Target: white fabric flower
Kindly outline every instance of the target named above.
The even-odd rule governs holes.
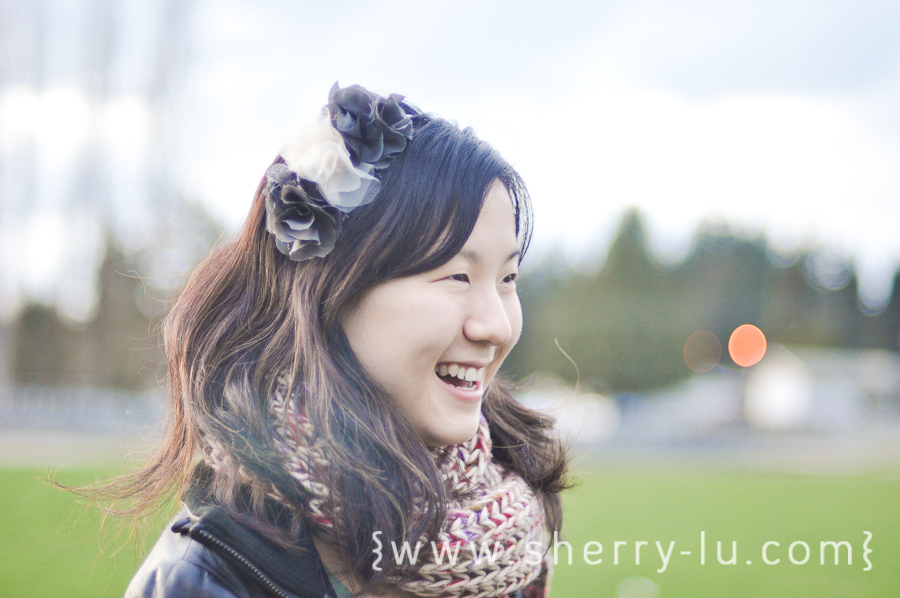
[[[302,178],[316,183],[327,201],[332,205],[344,212],[348,212],[373,200],[380,186],[378,179],[361,169],[354,167],[341,135],[331,124],[327,107],[315,121],[300,128],[282,149],[281,154],[288,168],[295,172]]]

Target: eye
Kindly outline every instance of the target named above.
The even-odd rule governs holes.
[[[517,273],[514,273],[507,275],[503,280],[504,283],[512,283],[516,281],[517,277]]]
[[[468,283],[469,282],[469,278],[467,274],[453,274],[455,275],[448,276],[448,279],[456,281]]]

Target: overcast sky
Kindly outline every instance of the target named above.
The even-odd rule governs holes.
[[[317,113],[334,81],[404,94],[422,108],[472,126],[519,168],[532,192],[536,211],[535,252],[557,245],[573,258],[605,248],[623,210],[635,205],[647,214],[656,250],[668,261],[683,255],[699,222],[723,220],[750,234],[763,231],[784,251],[822,242],[855,259],[867,292],[880,295],[900,260],[900,167],[900,2],[767,1],[723,1],[533,2],[511,1],[403,2],[248,2],[234,0],[199,3],[188,109],[187,163],[199,165],[187,175],[187,188],[234,224],[242,219],[256,184],[293,123]]]
[[[625,209],[636,206],[646,214],[655,252],[666,262],[683,257],[700,222],[724,222],[746,235],[765,233],[782,252],[824,244],[856,264],[864,296],[884,297],[900,259],[900,110],[900,1],[700,0],[540,2],[497,0],[418,1],[196,0],[190,12],[186,46],[173,44],[166,60],[183,61],[188,71],[176,78],[174,138],[178,161],[170,166],[177,189],[200,201],[232,228],[243,220],[258,181],[294,125],[317,115],[333,82],[358,83],[376,91],[402,93],[421,108],[475,128],[517,167],[530,187],[536,211],[534,254],[557,248],[575,261],[604,251]],[[22,151],[8,139],[30,128],[43,145],[42,167],[84,152],[75,141],[88,114],[78,68],[79,54],[68,49],[77,29],[90,35],[94,9],[103,2],[45,0],[45,18],[58,21],[47,42],[63,66],[47,73],[41,96],[21,85],[0,90],[0,145],[9,175]],[[152,64],[133,49],[146,42],[159,2],[145,0],[113,5],[122,25],[116,37],[118,81],[102,111],[116,178],[108,183],[114,205],[126,206],[142,192],[127,181],[141,166],[140,144],[152,136],[145,97]],[[6,268],[21,254],[40,257],[17,274],[35,288],[72,267],[65,265],[65,245],[52,230],[90,230],[89,221],[74,227],[45,198],[72,192],[67,176],[37,177],[44,190],[27,219],[6,228],[0,246]],[[25,0],[0,0],[2,10],[23,10],[34,5]],[[5,34],[28,37],[29,32],[10,29]]]

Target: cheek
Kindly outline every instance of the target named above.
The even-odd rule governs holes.
[[[453,306],[420,289],[407,289],[408,285],[389,283],[372,291],[360,304],[355,311],[342,321],[342,325],[354,352],[363,365],[376,379],[383,372],[412,373],[405,368],[414,367],[417,371],[422,364],[433,364],[452,342],[455,335],[450,322],[454,320]]]
[[[511,301],[510,307],[507,312],[512,333],[510,341],[508,344],[510,349],[514,346],[520,338],[523,326],[523,314],[520,301],[517,294]]]
[[[500,354],[501,358],[495,367],[498,369],[520,338],[523,326],[523,314],[519,300],[517,295],[505,302],[506,314],[510,325],[511,333],[510,339],[507,343],[503,345]]]

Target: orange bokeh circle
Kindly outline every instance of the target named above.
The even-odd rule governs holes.
[[[732,360],[738,365],[744,367],[748,367],[754,365],[760,361],[766,353],[767,345],[767,341],[765,336],[761,330],[755,326],[750,324],[744,324],[735,329],[731,335],[728,344],[728,350]]]

